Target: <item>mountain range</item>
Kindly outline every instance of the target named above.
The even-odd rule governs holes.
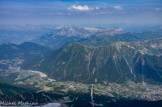
[[[159,107],[162,99],[161,89],[162,79],[162,34],[160,30],[156,31],[132,32],[126,32],[119,28],[81,28],[64,26],[66,27],[52,27],[46,34],[32,40],[20,44],[6,43],[0,45],[0,100],[7,101],[15,101],[19,100],[28,102],[31,97],[33,102],[37,102],[43,104],[50,102],[58,102],[70,106],[72,105],[77,106],[85,106],[84,104],[91,106],[109,106],[113,105],[125,107],[124,102],[129,102],[130,105],[135,102],[138,104],[150,105],[155,101],[154,105],[158,104]]]
[[[32,68],[33,70],[37,70],[45,73],[50,76],[49,77],[62,81],[76,81],[86,83],[106,83],[113,82],[122,83],[128,80],[132,80],[138,82],[145,82],[143,81],[150,83],[161,83],[162,81],[161,75],[162,75],[161,67],[162,53],[162,38],[158,38],[160,39],[148,40],[140,42],[134,42],[130,43],[126,42],[120,42],[114,43],[108,46],[102,47],[97,47],[87,46],[77,42],[69,44],[60,49],[56,51],[51,52],[47,55],[42,56],[44,57],[36,58],[38,59],[23,65],[24,68]]]

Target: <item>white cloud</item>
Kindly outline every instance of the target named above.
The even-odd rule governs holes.
[[[156,11],[160,11],[162,9],[158,8],[155,8]]]
[[[72,10],[87,11],[92,10],[94,9],[92,8],[91,8],[86,5],[82,6],[83,5],[73,5],[67,9]]]
[[[115,9],[121,10],[124,9],[120,6],[114,6]]]
[[[94,9],[98,10],[101,8],[97,7]]]

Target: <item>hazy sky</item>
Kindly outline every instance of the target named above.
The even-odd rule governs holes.
[[[0,24],[43,24],[64,25],[92,25],[113,24],[162,24],[162,0],[0,0]]]

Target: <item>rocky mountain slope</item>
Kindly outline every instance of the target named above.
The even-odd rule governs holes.
[[[111,43],[120,42],[135,42],[140,41],[149,40],[157,38],[162,37],[162,32],[160,31],[149,31],[145,32],[122,32],[114,35],[104,34],[105,33],[98,35],[94,35],[88,38],[80,39],[78,42],[82,43],[86,45],[93,46],[107,46],[111,44]]]
[[[160,39],[149,40],[141,42],[127,43],[129,42],[120,42],[109,45],[111,46],[103,47],[91,47],[78,43],[72,43],[56,51],[52,52],[46,56],[39,58],[31,63],[28,63],[24,64],[24,68],[30,68],[44,72],[52,78],[63,81],[76,81],[86,83],[106,83],[113,82],[122,83],[128,80],[131,80],[139,82],[157,83],[161,83],[162,81],[161,74],[162,76],[162,68],[161,64],[162,58],[162,38],[158,38]]]

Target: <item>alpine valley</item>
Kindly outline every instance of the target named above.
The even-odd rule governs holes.
[[[0,40],[1,45],[0,46],[0,106],[7,106],[20,105],[26,103],[32,106],[39,106],[50,103],[59,103],[59,106],[64,107],[99,107],[97,106],[112,107],[161,107],[162,103],[162,31],[162,27],[152,28],[148,30],[132,32],[126,31],[122,28],[118,27],[108,28],[98,28],[61,26],[33,26],[27,27],[13,26],[9,28],[5,26],[0,27],[6,30],[8,36],[13,34],[17,35],[21,27],[21,32],[32,32],[30,28],[35,29],[31,35],[38,34],[29,39],[20,38],[15,40],[5,39]],[[3,33],[0,29],[0,38],[4,38]]]

